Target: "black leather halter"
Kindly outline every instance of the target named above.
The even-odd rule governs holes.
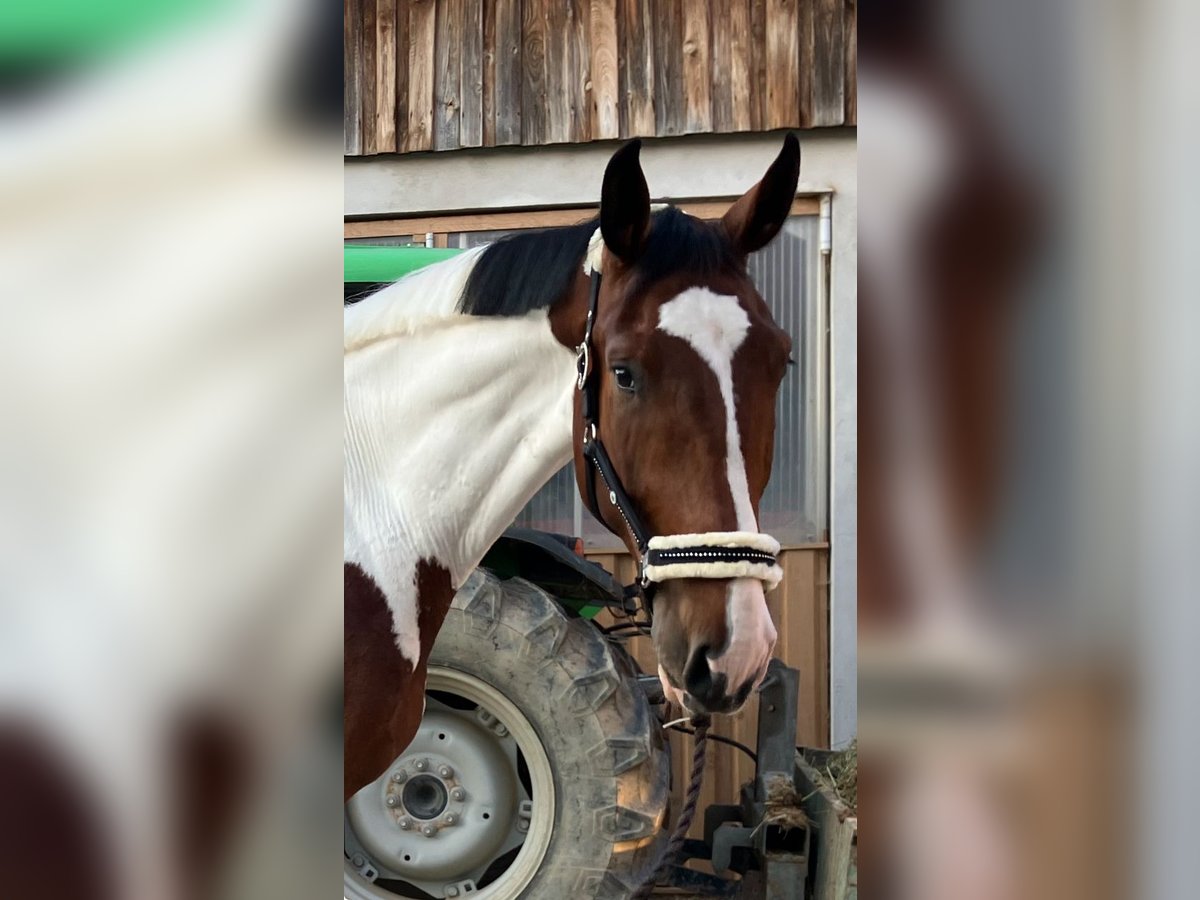
[[[772,567],[776,565],[776,555],[757,547],[720,544],[697,543],[665,548],[651,548],[651,543],[654,538],[643,523],[621,481],[599,435],[600,400],[599,395],[600,380],[594,354],[593,335],[601,283],[600,271],[592,269],[587,314],[583,339],[577,348],[577,389],[581,392],[582,455],[588,466],[585,478],[588,508],[596,518],[603,521],[597,497],[596,478],[597,472],[607,489],[609,502],[617,509],[636,545],[638,553],[639,575],[632,592],[639,591],[650,601],[656,579],[648,575],[648,567],[724,563],[735,564],[742,563]],[[727,574],[715,575],[693,574],[665,577],[732,577]]]

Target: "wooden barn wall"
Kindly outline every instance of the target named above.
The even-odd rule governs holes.
[[[344,0],[345,154],[354,156],[491,146],[536,145],[623,138],[837,126],[856,123],[856,0]]]
[[[797,744],[827,748],[829,731],[828,550],[824,545],[784,549],[780,558],[785,577],[778,588],[768,594],[768,605],[779,634],[776,656],[800,672]],[[745,754],[727,745],[709,742],[708,763],[699,806],[700,810],[712,803],[736,803],[740,785],[754,777],[754,764]],[[756,744],[757,702],[756,696],[738,714],[714,718],[712,733],[728,736],[752,748]],[[691,739],[683,734],[672,734],[670,742],[675,782],[672,786],[672,808],[678,810],[682,803],[682,784],[690,767]],[[629,555],[594,552],[587,555],[627,583],[635,578],[635,565]],[[652,674],[658,670],[649,638],[638,637],[624,642],[644,671]],[[692,836],[701,837],[702,823],[698,818]],[[599,617],[603,625],[614,621],[606,612]]]

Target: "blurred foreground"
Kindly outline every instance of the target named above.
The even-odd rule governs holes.
[[[1196,533],[1197,402],[1182,386],[1197,364],[1180,335],[1197,335],[1195,230],[1177,201],[1197,195],[1184,137],[1194,158],[1198,111],[1194,54],[1187,43],[1200,31],[1196,4],[903,2],[860,4],[860,135],[859,500],[860,876],[865,896],[909,900],[1195,897],[1190,818],[1158,803],[1157,788],[1190,800],[1199,797],[1194,763],[1168,775],[1161,761],[1188,759],[1178,730],[1197,718],[1185,666],[1195,657],[1169,619],[1195,615],[1196,588],[1188,579]]]
[[[272,2],[133,4],[88,4],[89,26],[55,4],[3,13],[4,90],[0,97],[0,408],[0,894],[4,898],[238,896],[339,897],[341,736],[340,471],[340,60],[339,11],[318,25],[329,39],[317,41],[316,5]],[[327,82],[332,103],[297,86]]]

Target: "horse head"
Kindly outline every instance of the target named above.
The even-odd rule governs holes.
[[[653,639],[665,693],[693,713],[730,712],[739,708],[764,677],[777,637],[764,595],[779,579],[776,542],[758,531],[758,506],[771,472],[777,394],[789,362],[791,339],[775,322],[747,272],[747,256],[769,243],[782,228],[795,195],[800,163],[799,144],[791,134],[763,179],[735,202],[719,222],[705,222],[673,208],[653,211],[636,141],[624,145],[609,161],[602,186],[599,235],[587,258],[591,278],[587,304],[578,296],[557,313],[558,327],[578,345],[580,375],[574,416],[574,451],[577,482],[585,503],[640,559],[642,580],[653,599]]]

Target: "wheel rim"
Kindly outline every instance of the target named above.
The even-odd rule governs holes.
[[[398,896],[470,897],[488,900],[515,897],[533,880],[546,853],[553,827],[555,799],[551,766],[540,739],[521,711],[497,689],[474,676],[453,668],[429,667],[426,714],[415,740],[380,778],[351,798],[345,809],[345,896],[351,900],[376,900]]]

